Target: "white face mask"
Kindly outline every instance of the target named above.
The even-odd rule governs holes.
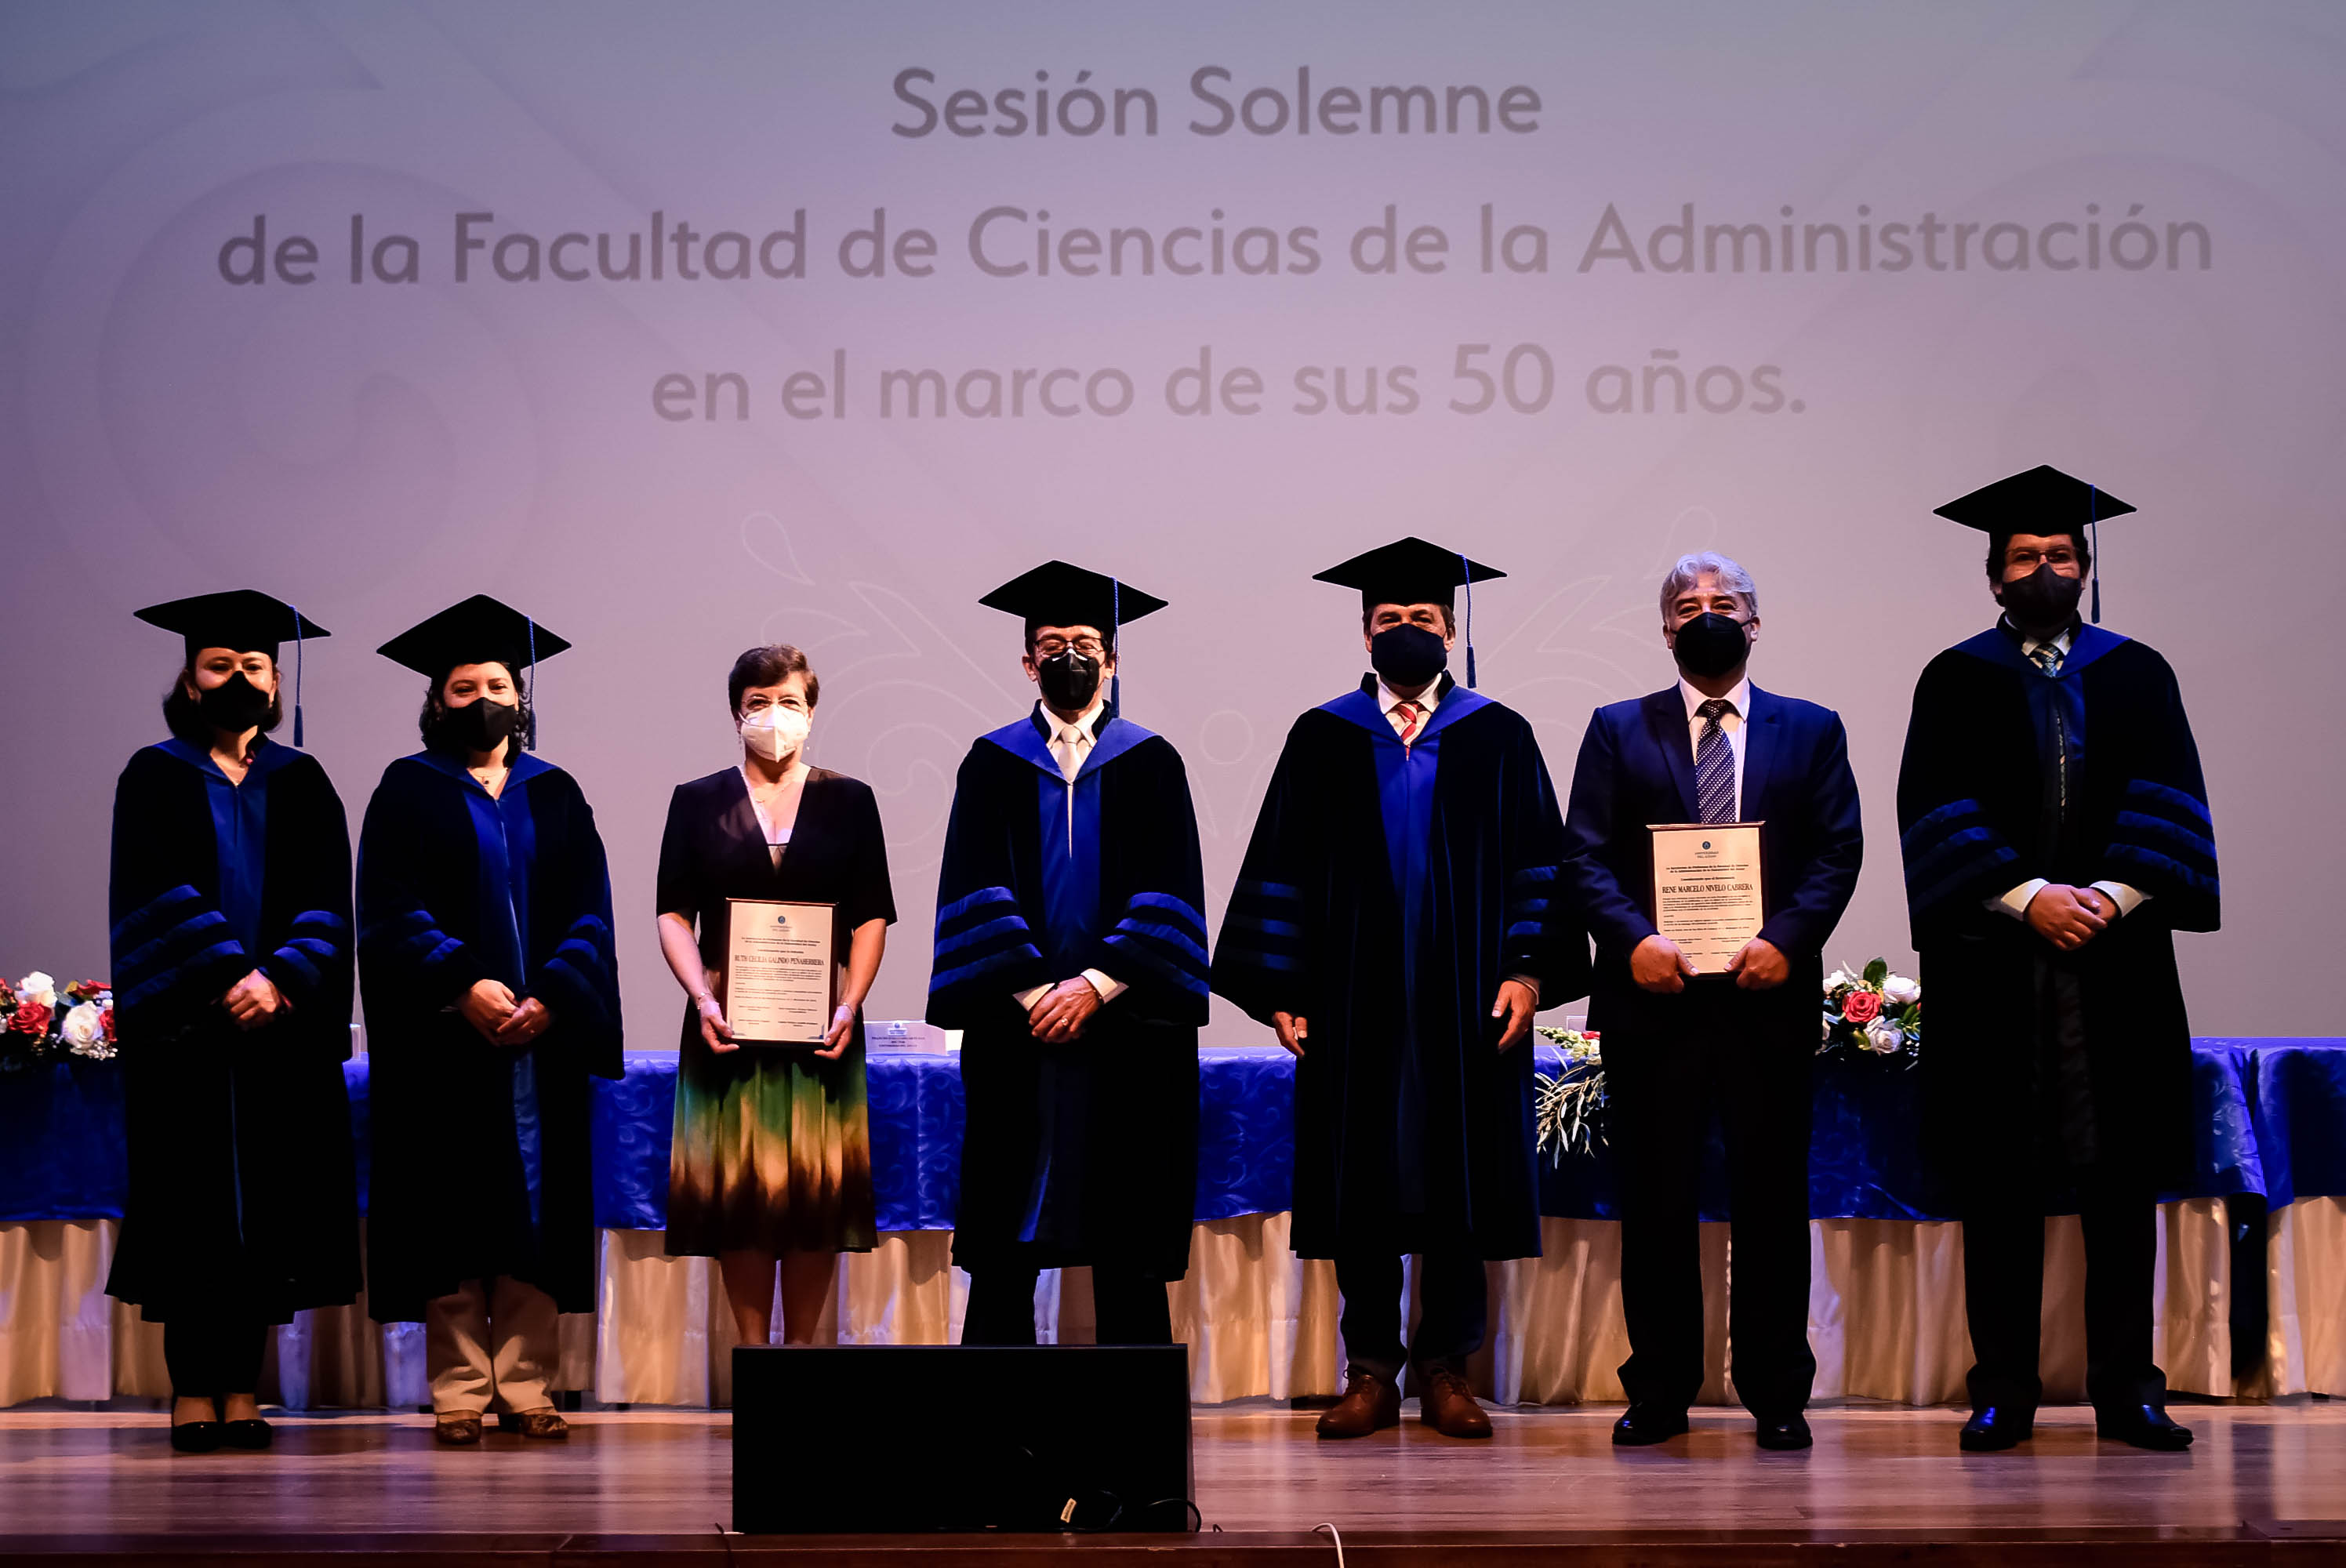
[[[769,760],[777,761],[794,756],[801,749],[811,729],[811,717],[799,710],[776,707],[744,718],[740,729],[746,748]]]

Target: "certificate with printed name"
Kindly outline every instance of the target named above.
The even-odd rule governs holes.
[[[1651,825],[1655,923],[1660,934],[1677,945],[1699,973],[1722,973],[1737,952],[1761,930],[1764,915],[1760,822]]]
[[[745,1044],[820,1046],[831,1025],[837,998],[837,969],[833,942],[835,905],[829,903],[744,899],[729,899],[723,1010],[735,1039]]]

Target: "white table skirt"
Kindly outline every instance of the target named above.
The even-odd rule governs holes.
[[[2235,1386],[2227,1309],[2231,1280],[2222,1199],[2166,1205],[2160,1228],[2157,1344],[2172,1388],[2183,1392],[2257,1398],[2303,1392],[2346,1394],[2346,1199],[2307,1198],[2269,1216],[2270,1333],[2264,1371]],[[1815,1395],[1928,1405],[1961,1400],[1970,1352],[1963,1309],[1960,1225],[1845,1219],[1813,1221],[1810,1336],[1819,1361]],[[1341,1367],[1332,1265],[1294,1257],[1283,1213],[1198,1225],[1188,1278],[1173,1288],[1174,1332],[1190,1346],[1192,1398],[1202,1403],[1336,1392]],[[33,1399],[167,1395],[160,1329],[103,1294],[116,1223],[47,1221],[0,1226],[0,1407]],[[733,1327],[712,1262],[665,1257],[658,1232],[604,1232],[600,1312],[565,1319],[558,1389],[588,1390],[606,1403],[725,1405]],[[1491,1339],[1474,1371],[1479,1390],[1502,1404],[1620,1400],[1617,1368],[1628,1353],[1620,1312],[1617,1224],[1547,1218],[1543,1258],[1493,1265]],[[421,1329],[372,1325],[361,1306],[305,1313],[276,1334],[262,1395],[295,1409],[426,1404]],[[886,1233],[874,1251],[845,1259],[821,1336],[848,1343],[948,1343],[957,1339],[968,1281],[951,1266],[949,1232]],[[2075,1218],[2049,1220],[2043,1370],[2049,1401],[2080,1399],[2083,1386],[2082,1247]],[[1708,1325],[1705,1403],[1732,1400],[1725,1317],[1729,1227],[1702,1227]],[[1044,1275],[1036,1295],[1045,1340],[1086,1342],[1093,1335],[1087,1270]]]

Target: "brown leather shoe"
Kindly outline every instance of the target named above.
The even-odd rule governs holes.
[[[1488,1415],[1475,1400],[1464,1378],[1448,1368],[1423,1369],[1424,1383],[1420,1391],[1421,1420],[1444,1435],[1463,1439],[1487,1439],[1494,1431]]]
[[[433,1432],[435,1441],[445,1445],[457,1446],[479,1443],[483,1435],[483,1418],[478,1412],[452,1412],[437,1417]]]
[[[1375,1431],[1398,1426],[1400,1420],[1400,1395],[1396,1386],[1362,1369],[1352,1369],[1344,1394],[1338,1403],[1320,1416],[1315,1430],[1321,1439],[1348,1439],[1364,1437]]]
[[[570,1429],[566,1420],[551,1407],[525,1412],[512,1417],[499,1416],[500,1430],[517,1430],[525,1439],[560,1440],[568,1438]]]

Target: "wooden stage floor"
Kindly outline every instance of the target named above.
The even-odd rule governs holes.
[[[379,1561],[555,1564],[602,1553],[700,1563],[864,1561],[920,1545],[977,1568],[1083,1556],[1165,1562],[1167,1547],[1217,1564],[1337,1563],[1323,1520],[1341,1529],[1349,1563],[1555,1562],[1562,1549],[1585,1563],[1863,1562],[2035,1563],[2346,1561],[2346,1401],[2176,1409],[2199,1433],[2188,1454],[2157,1456],[2097,1441],[2086,1410],[2046,1410],[2034,1442],[2010,1454],[1964,1456],[1953,1450],[1960,1411],[1851,1407],[1811,1412],[1818,1445],[1804,1454],[1761,1454],[1739,1413],[1698,1410],[1693,1435],[1655,1450],[1615,1451],[1606,1439],[1617,1408],[1494,1411],[1497,1436],[1486,1444],[1455,1443],[1417,1426],[1341,1445],[1314,1440],[1311,1414],[1267,1405],[1199,1410],[1193,1425],[1198,1501],[1209,1532],[1190,1537],[728,1538],[730,1444],[726,1415],[674,1411],[586,1414],[562,1446],[492,1434],[477,1450],[439,1450],[420,1416],[350,1415],[281,1420],[274,1453],[176,1456],[166,1449],[160,1416],[45,1411],[0,1412],[0,1560],[91,1564],[99,1555],[269,1568],[330,1557],[342,1568]],[[927,1412],[908,1410],[903,1451],[875,1459],[919,1485]]]

